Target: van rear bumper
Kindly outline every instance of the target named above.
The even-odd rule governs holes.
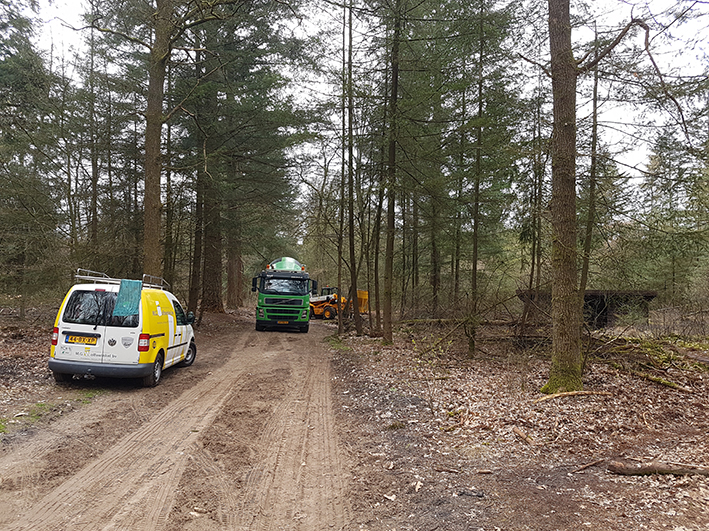
[[[54,358],[49,358],[49,369],[57,373],[72,374],[91,375],[101,377],[126,378],[140,378],[151,374],[153,368],[153,364],[133,364],[129,365],[104,363],[92,363],[63,360],[58,360]]]

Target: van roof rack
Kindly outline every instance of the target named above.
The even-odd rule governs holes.
[[[115,284],[120,284],[122,279],[109,277],[106,273],[80,268],[78,268],[75,277],[76,279],[94,283]],[[162,277],[144,274],[142,279],[143,287],[165,290],[170,288],[170,286]]]

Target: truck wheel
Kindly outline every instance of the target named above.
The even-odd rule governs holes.
[[[183,360],[179,364],[180,367],[187,367],[193,364],[195,360],[196,356],[196,346],[194,342],[190,342],[190,344]]]
[[[331,307],[326,307],[323,311],[323,319],[327,320],[334,319],[336,315],[336,311],[335,308]]]
[[[69,374],[63,373],[53,372],[53,376],[55,380],[56,383],[66,383],[71,382],[73,378],[73,374]]]
[[[152,387],[157,386],[161,378],[163,366],[163,353],[159,353],[154,362],[152,368],[151,373],[143,378],[142,382],[144,387]]]

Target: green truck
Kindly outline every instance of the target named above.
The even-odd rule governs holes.
[[[310,309],[310,294],[317,294],[317,281],[311,280],[303,264],[290,257],[282,257],[273,261],[252,280],[252,292],[258,292],[256,312],[256,330],[261,331],[271,328],[298,328],[300,332],[307,333],[309,329]]]

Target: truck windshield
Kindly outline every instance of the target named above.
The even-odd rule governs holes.
[[[265,294],[278,295],[306,295],[308,292],[308,288],[307,281],[303,279],[267,278],[262,280],[262,285],[260,291]]]

